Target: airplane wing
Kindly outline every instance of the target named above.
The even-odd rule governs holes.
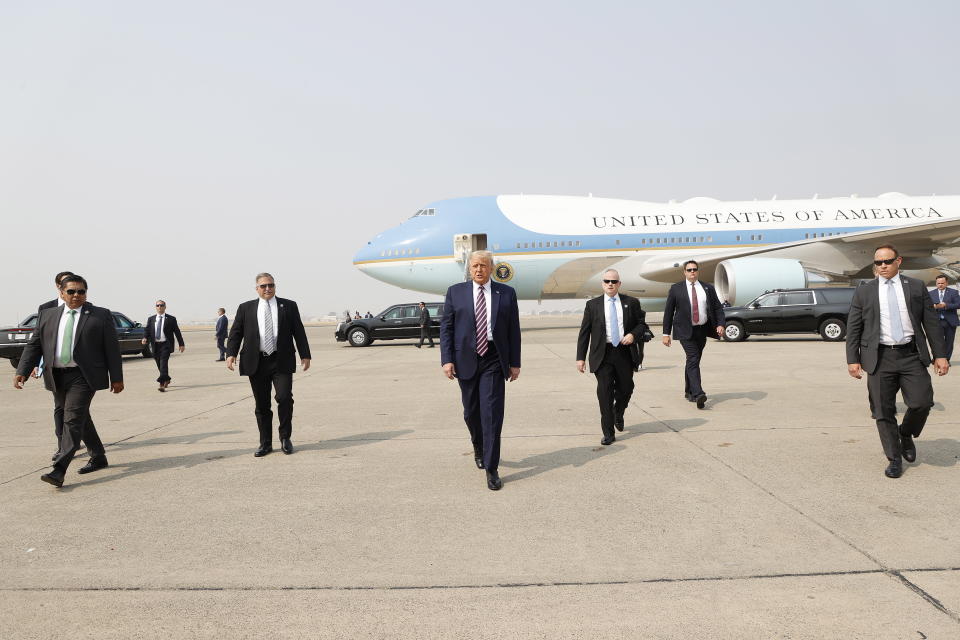
[[[703,277],[712,278],[718,264],[727,259],[757,256],[798,260],[808,267],[832,274],[852,276],[870,265],[875,247],[880,244],[893,243],[905,259],[904,269],[917,269],[935,267],[943,262],[932,257],[933,251],[960,245],[960,218],[931,222],[923,222],[899,227],[865,231],[833,236],[814,238],[791,243],[756,247],[728,248],[696,255]],[[643,264],[643,277],[654,281],[673,282],[677,277],[679,265],[675,257],[653,258]]]

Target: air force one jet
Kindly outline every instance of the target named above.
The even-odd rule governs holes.
[[[888,242],[896,245],[904,257],[904,269],[926,279],[930,271],[948,262],[941,252],[960,243],[960,196],[911,197],[898,193],[887,193],[874,197],[815,198],[806,200],[722,201],[699,196],[682,202],[660,203],[601,198],[546,195],[508,195],[447,199],[430,204],[399,225],[376,236],[353,258],[356,267],[378,280],[420,292],[443,294],[450,284],[467,279],[467,257],[472,250],[489,249],[495,256],[494,278],[515,288],[520,298],[537,300],[592,297],[599,294],[602,271],[613,267],[620,272],[624,292],[639,298],[646,309],[661,309],[671,284],[682,279],[680,267],[687,258],[699,261],[703,279],[715,282],[721,300],[743,305],[768,289],[838,284],[872,276],[873,248]]]

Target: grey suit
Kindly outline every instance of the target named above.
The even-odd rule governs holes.
[[[872,416],[876,421],[882,445],[888,459],[900,458],[902,454],[901,435],[917,437],[922,430],[933,403],[933,388],[927,368],[931,363],[931,351],[933,358],[946,358],[946,349],[937,313],[923,283],[899,273],[915,340],[906,345],[891,347],[881,344],[879,279],[875,279],[859,287],[855,292],[848,317],[848,332],[846,340],[847,364],[859,364],[868,376],[867,383]],[[907,409],[899,428],[896,417],[896,393],[901,392]]]

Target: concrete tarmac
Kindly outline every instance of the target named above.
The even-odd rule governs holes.
[[[574,370],[577,318],[532,318],[523,320],[523,365],[519,381],[508,384],[500,493],[487,490],[483,472],[475,468],[456,383],[442,377],[438,349],[415,349],[410,341],[378,342],[365,349],[334,342],[332,327],[308,328],[314,358],[312,370],[294,376],[294,454],[253,458],[257,433],[248,381],[217,362],[213,332],[186,332],[187,352],[171,357],[172,386],[159,394],[153,360],[125,357],[125,392],[97,394],[91,411],[108,451],[109,469],[78,476],[87,456],[77,457],[61,490],[39,481],[55,447],[51,395],[36,381],[16,392],[10,367],[0,391],[0,618],[5,638],[960,638],[960,454],[960,370],[934,382],[937,403],[918,445],[918,458],[897,481],[883,477],[886,461],[867,404],[866,383],[847,376],[843,346],[810,337],[753,337],[741,344],[709,342],[703,359],[704,385],[710,398],[704,411],[683,399],[683,350],[649,342],[624,430],[612,446],[602,447],[594,377]]]

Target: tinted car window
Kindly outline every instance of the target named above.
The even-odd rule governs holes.
[[[21,326],[28,327],[36,327],[38,320],[38,314],[33,314],[26,319],[25,319]]]
[[[408,306],[403,308],[405,318],[418,318],[420,313],[419,306]]]
[[[114,318],[117,328],[130,328],[133,326],[132,322],[120,315],[114,314]]]
[[[786,305],[806,305],[813,304],[814,301],[813,292],[786,292],[782,294],[782,299],[781,304]]]
[[[760,307],[766,307],[777,306],[779,303],[780,295],[779,293],[775,293],[762,296],[758,298],[756,303]]]
[[[385,319],[397,319],[401,318],[402,310],[403,312],[403,307],[395,307],[385,314]]]
[[[819,294],[823,297],[826,302],[831,303],[851,303],[855,289],[851,288],[824,288],[822,289],[818,289]]]

